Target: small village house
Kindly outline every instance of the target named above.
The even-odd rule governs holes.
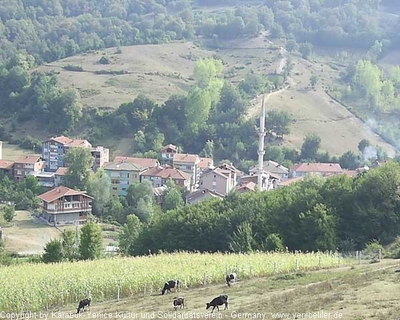
[[[290,169],[290,177],[293,178],[299,177],[303,177],[309,174],[316,174],[324,176],[339,174],[342,174],[344,170],[341,167],[339,163],[302,163],[293,165]]]
[[[279,178],[280,182],[289,178],[289,169],[282,165],[274,161],[270,160],[263,162],[263,170],[267,171],[268,172]],[[250,173],[254,173],[258,171],[257,166],[255,166],[250,169]]]
[[[104,165],[104,170],[110,178],[111,182],[111,195],[116,196],[127,196],[127,191],[130,185],[136,182],[140,182],[140,175],[148,168],[129,162],[121,161],[117,162],[113,161]]]
[[[93,162],[92,169],[95,172],[100,168],[104,166],[104,164],[109,162],[109,149],[102,146],[98,146],[96,147],[91,149],[91,154],[94,160]]]
[[[18,182],[23,180],[26,176],[31,175],[35,176],[40,173],[44,171],[45,165],[45,161],[38,155],[20,155],[15,161],[14,168],[13,172],[14,180]]]
[[[2,160],[0,160],[0,172],[5,175],[9,176],[11,178],[13,177],[14,167],[14,161]]]
[[[128,162],[141,167],[145,169],[152,168],[160,165],[159,161],[157,159],[149,158],[128,157],[122,156],[116,156],[113,162]]]
[[[237,183],[236,178],[236,172],[231,169],[226,169],[216,168],[214,169],[209,169],[202,174],[200,178],[200,182],[199,189],[207,189],[215,191],[225,196],[235,187]]]
[[[93,198],[87,195],[85,191],[77,191],[64,186],[60,186],[38,196],[41,201],[41,206],[39,214],[39,217],[46,221],[48,224],[56,226],[69,225],[77,225],[86,223],[88,215],[92,210],[92,204]]]
[[[200,175],[200,166],[199,168],[200,159],[198,155],[190,154],[174,154],[173,161],[173,166],[178,169],[189,174],[191,178],[190,181],[190,191],[192,191],[198,188]]]
[[[66,175],[68,171],[68,167],[59,167],[55,173],[54,175],[55,185],[55,186],[59,186],[62,185],[62,182],[65,175]]]
[[[160,151],[161,155],[161,159],[166,162],[172,162],[173,160],[174,155],[178,153],[178,147],[172,144],[168,144],[168,145],[162,147]]]
[[[218,192],[207,189],[199,189],[189,194],[186,198],[186,203],[189,204],[195,204],[204,200],[207,199],[213,198],[214,199],[218,199],[222,200],[224,197],[224,195],[218,193]]]
[[[94,159],[92,170],[95,171],[109,161],[109,149],[104,147],[100,146],[93,148],[91,144],[87,140],[83,139],[72,139],[68,137],[62,136],[56,136],[58,137],[53,137],[43,142],[42,143],[42,156],[46,163],[46,171],[53,172],[57,171],[58,167],[66,167],[67,165],[64,160],[64,156],[68,152],[70,148],[89,148]]]
[[[147,180],[151,182],[153,187],[155,188],[163,186],[171,179],[177,186],[181,187],[185,190],[189,190],[190,186],[190,175],[187,173],[175,168],[171,168],[167,167],[157,166],[158,167],[151,168],[147,170],[140,175],[141,181]]]

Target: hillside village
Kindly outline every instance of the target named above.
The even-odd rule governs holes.
[[[159,159],[116,156],[111,162],[109,158],[109,149],[102,146],[93,147],[89,141],[61,136],[57,136],[42,142],[42,155],[21,155],[14,161],[0,158],[0,172],[19,182],[29,175],[36,177],[39,185],[50,190],[38,196],[42,204],[37,214],[42,220],[53,226],[85,224],[91,211],[93,198],[87,194],[85,190],[74,190],[63,186],[63,178],[67,173],[69,169],[63,158],[71,148],[89,148],[93,159],[92,171],[96,172],[99,168],[103,168],[109,178],[111,187],[110,194],[114,196],[126,196],[129,186],[136,182],[150,181],[152,186],[156,203],[162,206],[165,193],[168,189],[167,182],[171,181],[185,191],[187,205],[194,204],[208,198],[224,199],[232,190],[241,193],[260,191],[270,191],[287,186],[301,180],[308,175],[315,174],[326,177],[342,174],[352,177],[366,170],[370,170],[367,166],[354,170],[345,170],[337,163],[299,163],[287,168],[277,162],[269,160],[263,162],[263,173],[268,181],[259,186],[258,179],[258,171],[256,166],[252,167],[247,173],[239,170],[231,163],[223,163],[214,164],[213,158],[204,158],[194,154],[180,153],[177,146],[170,144],[163,146],[159,152]],[[373,167],[378,166],[380,162],[374,161]]]

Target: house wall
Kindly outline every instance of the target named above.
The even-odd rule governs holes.
[[[225,178],[213,172],[210,172],[202,177],[201,179],[199,188],[202,189],[207,189],[212,190],[224,195],[228,194],[230,190],[229,189],[229,184],[228,182],[229,178]]]
[[[191,178],[190,183],[190,190],[194,190],[198,187],[200,178],[200,170],[197,164],[191,163],[177,162],[179,163],[174,162],[174,167],[180,170],[189,174]]]
[[[20,181],[24,179],[27,175],[33,175],[44,171],[45,162],[43,161],[38,161],[40,162],[32,163],[15,163],[14,168],[13,174],[16,181]]]
[[[140,172],[138,171],[129,171],[119,170],[121,171],[113,170],[105,170],[111,180],[111,195],[116,196],[126,196],[127,194],[127,190],[131,184],[135,183],[136,182],[140,182]]]
[[[59,167],[63,167],[64,163],[63,156],[65,152],[64,147],[62,144],[55,141],[46,141],[42,143],[42,156],[45,160],[46,167],[46,171],[55,172]]]

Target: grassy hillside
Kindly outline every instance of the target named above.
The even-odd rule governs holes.
[[[218,285],[203,287],[195,289],[182,289],[177,293],[173,292],[163,296],[158,293],[141,295],[131,299],[115,300],[105,303],[93,302],[91,310],[83,312],[82,317],[88,319],[108,316],[114,319],[125,317],[130,319],[159,318],[171,319],[176,318],[203,318],[210,317],[210,310],[205,309],[206,302],[210,302],[216,295],[227,294],[229,303],[227,311],[221,306],[219,312],[215,310],[215,318],[234,319],[239,315],[261,319],[312,319],[314,313],[320,312],[314,318],[322,319],[325,313],[325,319],[334,319],[359,320],[364,319],[393,320],[397,319],[400,310],[397,301],[398,274],[393,272],[398,264],[394,261],[383,261],[382,263],[342,268],[334,270],[292,274],[242,280],[228,288],[222,282]],[[54,319],[77,312],[74,304],[55,312],[48,311],[48,319]],[[185,309],[179,309],[175,312],[172,303],[175,296],[182,296],[186,299]]]
[[[39,70],[57,73],[63,87],[75,87],[81,93],[83,106],[93,108],[117,108],[121,103],[132,101],[140,91],[160,103],[166,100],[171,94],[187,92],[193,83],[192,75],[196,59],[216,55],[224,61],[225,77],[233,83],[237,84],[251,71],[265,76],[279,69],[282,57],[279,52],[279,46],[270,42],[263,36],[246,40],[225,42],[223,48],[216,51],[202,49],[192,43],[183,43],[179,42],[159,45],[147,45],[122,47],[120,53],[114,48],[72,57],[39,67]],[[284,109],[291,113],[296,121],[292,128],[292,132],[285,140],[285,144],[300,149],[305,135],[314,132],[322,138],[321,148],[333,155],[340,155],[349,150],[357,152],[358,142],[363,139],[369,139],[373,145],[379,145],[393,157],[394,149],[375,134],[341,105],[335,102],[324,92],[338,77],[343,67],[335,64],[325,58],[313,57],[313,64],[296,56],[292,56],[294,67],[290,80],[290,88],[272,96],[268,99],[267,109]],[[115,145],[114,155],[131,153],[132,141],[126,141],[118,146],[111,140],[108,145]],[[249,116],[256,117],[259,113],[261,102],[260,98],[249,105]],[[315,89],[309,87],[310,78],[314,74],[320,78]],[[82,72],[63,70],[66,65],[82,67]],[[126,74],[95,74],[103,70],[110,72],[122,71]],[[99,61],[102,56],[109,57],[110,64],[100,64]]]

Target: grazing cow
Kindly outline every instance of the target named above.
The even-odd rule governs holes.
[[[229,288],[231,284],[231,283],[236,281],[237,280],[237,276],[236,273],[231,273],[227,275],[226,276],[226,282],[228,286]]]
[[[90,308],[89,309],[90,311],[91,298],[86,298],[88,299],[84,299],[80,301],[77,309],[77,314],[79,313],[82,308],[82,310],[83,312],[86,306]]]
[[[180,308],[184,308],[184,298],[182,297],[175,297],[173,301],[173,305],[175,310],[180,306]]]
[[[210,307],[214,307],[213,308],[211,312],[212,313],[216,307],[219,312],[219,306],[225,304],[225,309],[228,309],[228,295],[221,295],[213,299],[210,303],[206,303],[206,310],[210,308]]]
[[[180,281],[178,280],[169,280],[169,281],[165,283],[163,288],[162,291],[162,295],[164,295],[166,291],[167,293],[170,292],[172,288],[176,288],[176,292],[177,291],[180,284]]]

